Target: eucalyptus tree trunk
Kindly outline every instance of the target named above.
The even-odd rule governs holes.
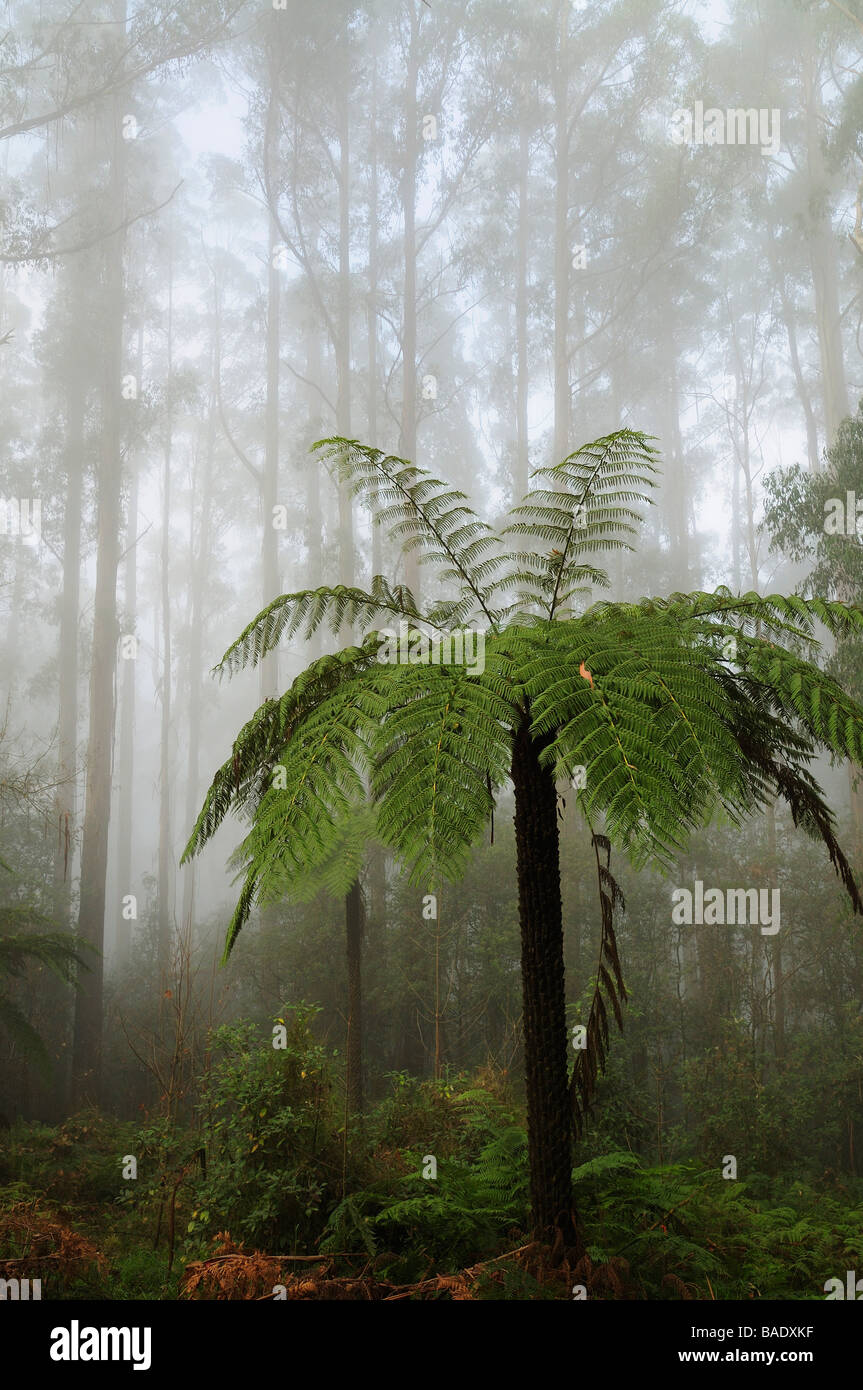
[[[104,275],[105,311],[102,362],[103,417],[97,491],[96,572],[90,678],[90,703],[85,806],[82,847],[78,932],[98,952],[80,978],[76,1001],[74,1049],[75,1103],[98,1099],[101,1088],[101,1049],[108,828],[111,804],[111,769],[115,718],[114,693],[118,630],[117,583],[121,513],[121,381],[123,369],[124,277],[125,231],[122,227],[104,239],[105,270]],[[108,108],[107,119],[111,147],[110,208],[122,212],[125,204],[125,154],[121,128],[125,97],[117,94]],[[114,22],[121,30],[125,24],[125,4],[120,0],[114,11]]]
[[[120,688],[118,753],[119,773],[116,883],[121,897],[131,892],[132,876],[132,847],[134,816],[134,743],[136,712],[136,659],[123,659],[119,679]],[[123,593],[123,628],[125,635],[134,635],[136,631],[138,596],[138,561],[139,470],[136,459],[131,458],[129,495],[126,512]],[[118,965],[130,965],[133,945],[133,921],[120,917],[117,923],[116,944]],[[143,354],[144,332],[142,318],[138,325],[136,379],[139,389],[143,379]]]
[[[827,196],[830,186],[830,173],[824,156],[823,141],[824,114],[820,94],[821,73],[818,60],[816,42],[809,31],[803,61],[803,92],[809,203],[807,233],[808,253],[812,278],[824,400],[825,433],[828,446],[833,443],[840,424],[850,413],[849,401],[843,351],[835,236],[832,229]]]
[[[218,413],[215,338],[216,330],[214,317],[213,328],[211,380],[203,456],[203,475],[200,486],[200,516],[199,533],[196,538],[194,522],[190,527],[190,562],[191,604],[188,667],[188,727],[189,731],[186,782],[186,822],[193,825],[199,793],[201,729],[203,716],[204,671],[203,652],[207,591],[211,544],[212,481],[215,463]],[[184,868],[182,915],[183,931],[190,931],[195,909],[196,864],[194,860]],[[213,315],[219,310],[214,296]]]
[[[80,609],[81,534],[84,463],[84,427],[87,385],[80,361],[70,368],[67,411],[66,484],[66,503],[64,511],[63,575],[62,585],[59,660],[58,785],[55,802],[58,832],[54,857],[54,884],[58,894],[58,909],[66,925],[69,914],[63,895],[71,879],[71,860],[77,802],[78,657]]]
[[[555,188],[554,221],[554,460],[556,464],[568,454],[571,422],[571,406],[569,372],[569,349],[570,269],[572,253],[568,231],[569,205],[569,154],[567,36],[569,5],[561,3],[558,10],[559,40],[554,90]]]
[[[527,712],[515,732],[511,773],[515,794],[515,821],[523,993],[524,1060],[527,1100],[532,1219],[536,1238],[549,1239],[559,1229],[567,1246],[577,1244],[572,1189],[571,1116],[568,1077],[562,909],[560,880],[557,796],[553,772],[540,766],[539,757],[543,744],[531,738]]]
[[[162,657],[160,740],[159,809],[157,888],[158,912],[158,956],[161,992],[170,971],[174,930],[173,913],[174,859],[171,840],[171,770],[170,743],[172,724],[172,652],[170,542],[171,488],[174,426],[172,400],[174,388],[173,359],[173,250],[169,247],[167,272],[168,280],[166,333],[167,339],[165,442],[163,464],[160,609]],[[171,224],[168,236],[174,232]]]
[[[266,327],[266,370],[265,453],[261,479],[262,520],[263,524],[261,561],[262,603],[269,604],[280,591],[279,577],[278,534],[273,526],[274,508],[278,501],[279,471],[280,360],[281,300],[280,270],[276,259],[280,236],[276,220],[270,212],[269,227]],[[279,49],[274,45],[270,52],[269,89],[265,138],[267,146],[265,158],[271,168],[278,170],[278,138],[280,114],[277,55]],[[260,664],[260,691],[262,700],[276,697],[279,692],[279,668],[277,652],[269,652]]]
[[[346,1076],[347,1108],[349,1115],[361,1115],[363,1108],[362,1062],[363,1058],[362,1017],[362,946],[364,911],[360,883],[358,878],[348,891],[345,901],[345,916],[348,984],[348,1023],[346,1057]]]
[[[417,247],[416,222],[417,176],[419,162],[418,127],[418,91],[419,69],[418,41],[420,20],[413,5],[410,20],[410,39],[405,87],[405,143],[401,195],[404,228],[403,253],[403,316],[401,340],[403,372],[402,404],[398,448],[401,457],[416,462],[417,454]],[[420,576],[416,551],[404,552],[405,581],[419,602]]]
[[[516,303],[516,345],[517,367],[516,404],[516,454],[514,474],[514,501],[518,504],[529,489],[529,475],[528,396],[529,391],[528,366],[528,257],[529,211],[528,190],[530,143],[527,115],[525,109],[527,98],[525,91],[522,98],[519,131],[517,266]]]

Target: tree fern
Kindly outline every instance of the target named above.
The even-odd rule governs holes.
[[[279,700],[268,701],[245,726],[212,783],[184,857],[199,851],[231,809],[250,815],[251,826],[239,852],[244,886],[227,935],[227,954],[254,904],[286,892],[331,862],[358,802],[368,793],[379,834],[418,883],[457,876],[488,819],[498,790],[511,778],[515,790],[532,1202],[538,1232],[563,1223],[572,1239],[569,1152],[559,1132],[568,1110],[578,1125],[606,1051],[609,1009],[617,1019],[625,992],[613,935],[614,884],[607,861],[598,883],[603,942],[590,1025],[591,1053],[572,1087],[565,1066],[566,1049],[555,781],[587,771],[576,800],[599,847],[620,847],[637,863],[671,864],[691,833],[720,811],[737,824],[777,796],[786,801],[796,822],[823,842],[856,911],[863,903],[811,765],[818,752],[863,763],[863,711],[836,679],[820,670],[819,626],[838,639],[863,633],[863,608],[826,599],[700,592],[617,603],[587,598],[607,581],[596,555],[629,547],[659,470],[650,438],[626,429],[592,442],[537,475],[540,483],[512,512],[500,535],[472,511],[464,494],[410,462],[346,439],[326,439],[317,446],[339,479],[365,502],[394,539],[436,570],[441,589],[431,605],[419,613],[413,595],[376,575],[367,590],[338,586],[287,594],[268,605],[229,648],[217,670],[227,674],[256,663],[283,638],[354,623],[361,631],[358,645],[312,663]],[[379,661],[381,620],[396,617],[439,635],[469,623],[482,629],[485,645],[483,670],[421,661],[401,666]]]

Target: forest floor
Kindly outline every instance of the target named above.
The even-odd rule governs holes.
[[[575,1169],[576,1193],[586,1246],[580,1257],[534,1245],[526,1235],[526,1148],[520,1117],[475,1088],[439,1088],[430,1095],[422,1082],[411,1088],[412,1125],[419,1130],[417,1104],[434,1122],[410,1149],[402,1144],[404,1115],[390,1107],[357,1138],[358,1159],[325,1146],[311,1156],[249,1144],[249,1152],[213,1149],[203,1165],[200,1134],[137,1124],[87,1111],[54,1126],[19,1121],[0,1136],[0,1278],[41,1278],[43,1298],[107,1300],[244,1299],[627,1299],[824,1299],[824,1281],[863,1266],[863,1183],[829,1176],[818,1183],[753,1175],[749,1181],[723,1181],[719,1171],[694,1162],[649,1168],[624,1149],[597,1154]],[[440,1166],[432,1177],[428,1161],[436,1152]]]

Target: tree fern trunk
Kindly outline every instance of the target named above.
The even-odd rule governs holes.
[[[567,1245],[576,1243],[571,1181],[571,1130],[568,1088],[562,915],[556,790],[553,775],[538,764],[542,744],[532,741],[526,716],[517,730],[514,742],[512,772],[515,794],[515,822],[522,956],[523,1017],[532,1218],[536,1236],[547,1239],[559,1228]]]

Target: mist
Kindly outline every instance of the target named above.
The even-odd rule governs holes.
[[[203,0],[196,5],[9,0],[0,48],[0,1276],[42,1276],[42,1299],[431,1297],[667,1301],[854,1297],[858,1241],[863,1199],[863,898],[863,400],[863,7],[826,0],[733,3],[531,0]],[[49,1218],[111,1257],[20,1267],[21,1203],[33,1189]],[[782,1247],[789,1211],[808,1226],[808,1255]]]

